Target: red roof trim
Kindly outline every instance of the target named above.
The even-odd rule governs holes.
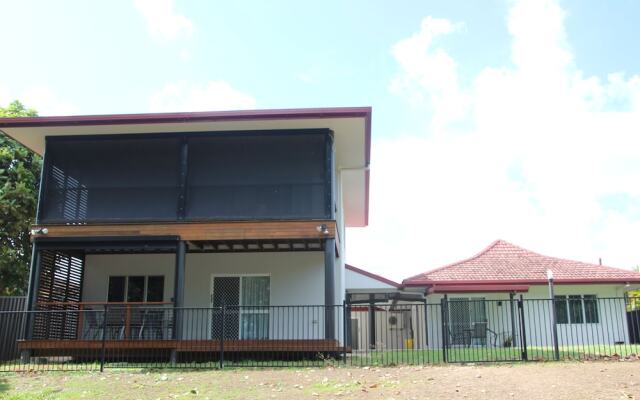
[[[480,285],[503,284],[539,285],[545,285],[549,282],[545,279],[532,279],[530,280],[445,280],[415,280],[410,282],[404,281],[403,286],[411,287],[412,286],[427,286],[452,284],[459,285]],[[554,284],[587,284],[610,283],[640,283],[640,279],[616,278],[593,278],[589,279],[554,279]]]
[[[358,268],[348,264],[345,264],[345,268],[352,271],[389,285],[393,286],[397,288],[399,288],[402,286],[398,283],[393,281],[365,270]]]
[[[528,292],[530,286],[526,285],[484,285],[481,284],[477,285],[435,285],[429,289],[428,293],[470,293],[474,292],[491,293],[514,292]]]

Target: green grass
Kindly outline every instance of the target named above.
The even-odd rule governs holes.
[[[350,364],[355,365],[398,365],[407,364],[411,365],[440,363],[444,362],[443,350],[426,350],[409,350],[379,351],[359,353],[354,353],[351,357]],[[500,347],[455,347],[447,350],[447,362],[483,362],[516,361],[521,360],[521,349],[517,347],[508,348]],[[623,357],[640,354],[640,345],[588,345],[583,346],[559,346],[559,357],[563,360],[586,360],[617,356]],[[555,360],[555,350],[551,347],[529,346],[527,350],[528,360]]]

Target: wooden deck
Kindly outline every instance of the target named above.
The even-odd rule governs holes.
[[[237,353],[246,352],[269,352],[273,353],[284,352],[316,353],[351,352],[350,348],[345,348],[336,340],[317,339],[307,340],[224,340],[224,351]],[[221,348],[219,340],[104,340],[104,349],[109,350],[175,350],[179,352],[219,352]],[[98,351],[102,349],[103,344],[102,340],[23,340],[18,342],[18,349],[23,350],[41,350],[50,353],[57,351],[69,352],[74,350],[86,352],[91,350]]]

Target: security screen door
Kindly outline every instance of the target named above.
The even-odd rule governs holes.
[[[484,298],[452,298],[449,302],[449,320],[451,339],[451,344],[458,345],[465,345],[468,338],[468,333],[472,328],[473,324],[477,322],[486,322],[486,310]]]
[[[212,303],[214,308],[225,306],[224,327],[222,312],[217,310],[213,310],[211,331],[213,339],[220,338],[222,333],[225,339],[268,339],[269,333],[269,318],[270,276],[213,276]]]

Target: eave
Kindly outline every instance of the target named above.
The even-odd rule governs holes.
[[[514,285],[544,285],[548,284],[548,280],[544,279],[529,279],[525,280],[519,279],[513,279],[509,280],[450,280],[446,281],[424,280],[404,281],[402,286],[409,287],[430,287],[436,285],[454,285],[458,286],[473,285],[499,285],[503,284]],[[567,285],[578,284],[617,284],[640,283],[640,279],[636,278],[582,278],[578,279],[554,279],[554,284],[563,284]]]

